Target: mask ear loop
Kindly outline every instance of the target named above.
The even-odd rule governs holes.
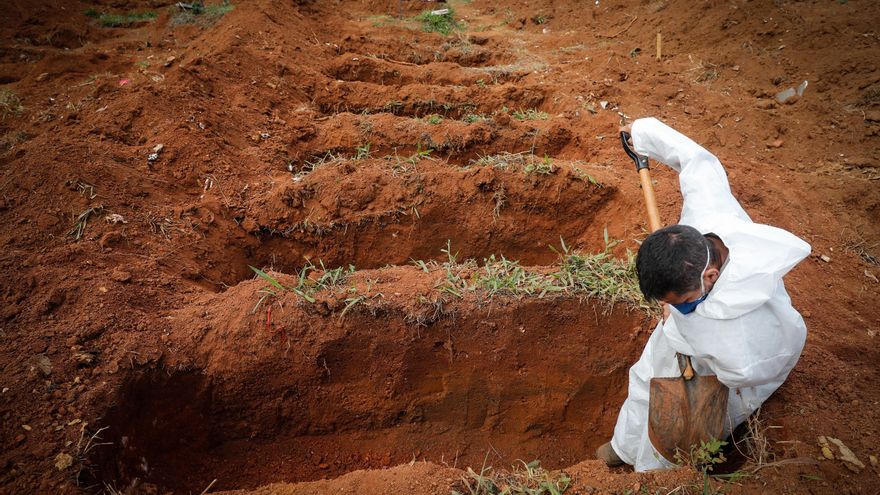
[[[711,257],[708,245],[706,246],[707,252],[707,261],[705,266],[700,275],[701,289],[701,297],[705,296],[704,276],[706,271],[708,268],[711,258]]]

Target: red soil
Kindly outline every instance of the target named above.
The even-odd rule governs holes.
[[[460,299],[436,290],[443,271],[406,266],[411,259],[442,259],[447,239],[463,259],[503,255],[527,265],[551,265],[560,241],[588,252],[603,248],[603,231],[623,242],[614,252],[634,249],[646,230],[637,178],[615,139],[619,116],[658,116],[715,152],[727,167],[734,192],[755,220],[787,229],[812,243],[814,255],[785,279],[794,304],[805,316],[810,333],[802,360],[762,412],[777,460],[821,457],[816,436],[841,438],[868,467],[854,474],[836,460],[770,467],[726,490],[751,492],[876,493],[880,480],[871,463],[880,417],[876,335],[880,328],[879,184],[880,58],[876,29],[880,5],[866,1],[812,3],[570,2],[454,2],[466,31],[446,37],[380,15],[397,15],[398,2],[243,1],[216,23],[177,25],[170,2],[10,2],[0,20],[0,166],[3,265],[0,364],[0,491],[7,493],[74,493],[111,487],[198,493],[214,479],[213,490],[257,489],[249,493],[447,493],[467,465],[479,468],[488,451],[496,468],[535,458],[572,476],[575,492],[673,489],[692,480],[690,471],[641,475],[591,461],[593,449],[609,437],[625,390],[627,367],[635,361],[653,323],[644,313],[573,295],[516,298],[472,293]],[[286,282],[306,261],[358,268],[348,282],[308,303],[292,294],[258,304],[267,283],[253,277],[248,265],[272,268]],[[81,13],[90,6],[102,11],[155,10],[159,18],[110,29]],[[671,224],[681,204],[674,172],[654,167],[662,217]],[[531,154],[532,165],[553,165],[547,174],[474,162],[503,152]],[[784,105],[773,102],[775,92],[809,79],[804,97]],[[94,209],[79,241],[67,235],[79,214]],[[532,109],[547,113],[547,120],[516,119],[513,112]],[[400,10],[409,19],[430,3],[407,1]],[[663,31],[664,60],[654,60],[656,31]],[[80,442],[103,427],[100,447]],[[353,293],[368,297],[346,311]],[[158,160],[146,158],[161,143]]]

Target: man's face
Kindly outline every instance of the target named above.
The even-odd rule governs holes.
[[[671,291],[661,298],[661,302],[674,305],[692,302],[700,298],[703,294],[699,287],[691,291],[680,293]],[[716,267],[708,267],[703,275],[703,285],[704,289],[707,294],[711,291],[721,272]]]

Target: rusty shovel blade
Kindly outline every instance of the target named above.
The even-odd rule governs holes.
[[[692,445],[699,447],[701,442],[706,442],[713,439],[720,439],[723,429],[727,408],[729,389],[718,381],[717,377],[712,375],[704,376],[698,375],[688,380],[682,377],[670,378],[652,378],[650,382],[648,435],[655,449],[670,462],[676,462],[676,454],[679,450],[688,454]]]

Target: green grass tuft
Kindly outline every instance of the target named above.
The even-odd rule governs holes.
[[[511,114],[514,118],[521,121],[528,120],[546,120],[550,117],[546,112],[540,111],[536,109],[532,108],[533,109],[521,110],[516,110]]]
[[[421,22],[423,30],[427,32],[436,32],[445,35],[449,35],[452,31],[462,29],[459,24],[454,18],[454,11],[450,6],[447,13],[443,14],[433,14],[432,11],[424,11],[415,18],[417,21]]]
[[[470,466],[453,489],[452,495],[498,495],[502,494],[517,495],[563,495],[572,483],[569,475],[560,471],[548,471],[540,466],[540,462],[536,460],[529,463],[519,460],[523,467],[515,466],[510,471],[496,470],[484,463],[478,474]]]
[[[0,92],[0,117],[4,121],[9,115],[16,116],[24,112],[25,108],[23,105],[21,100],[14,91],[3,89]]]
[[[226,0],[221,3],[204,5],[199,3],[193,3],[191,9],[177,9],[172,16],[170,21],[172,25],[193,24],[199,24],[205,26],[209,26],[215,23],[224,16],[234,10],[235,6]]]
[[[154,12],[149,11],[139,12],[132,11],[126,14],[113,14],[103,13],[98,16],[98,21],[102,27],[122,27],[129,26],[135,23],[143,21],[153,21],[158,15]]]
[[[445,277],[436,285],[439,291],[461,298],[467,293],[481,293],[490,298],[497,295],[542,298],[550,294],[562,293],[603,300],[612,304],[621,303],[651,311],[655,308],[644,301],[639,288],[634,261],[634,255],[628,251],[625,259],[615,258],[610,251],[618,241],[608,241],[606,231],[606,249],[597,253],[582,253],[571,251],[561,238],[560,260],[554,268],[524,267],[515,261],[493,256],[483,260],[483,266],[478,266],[475,260],[458,261],[457,253],[453,254],[449,241],[442,251],[448,258],[444,263],[417,261],[412,262],[424,271],[439,268],[443,270]]]

